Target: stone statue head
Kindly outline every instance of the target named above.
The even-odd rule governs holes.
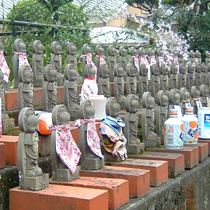
[[[120,46],[119,51],[120,56],[124,56],[123,57],[127,55],[127,51],[124,46]]]
[[[18,122],[20,130],[21,131],[27,133],[34,133],[37,129],[38,123],[38,119],[35,114],[34,109],[30,107],[26,107],[22,109],[19,114]]]
[[[94,108],[91,101],[89,100],[85,100],[81,102],[79,109],[79,117],[82,119],[90,119],[94,118],[95,112]]]
[[[181,64],[180,65],[180,69],[179,67],[180,71],[181,74],[186,74],[187,70],[185,65]]]
[[[210,52],[208,51],[206,51],[206,58],[210,58]]]
[[[195,64],[194,66],[191,62],[188,66],[188,73],[193,74],[195,71]]]
[[[51,45],[52,53],[58,55],[60,55],[62,52],[62,48],[59,42],[58,41],[54,41]]]
[[[71,43],[67,43],[67,54],[72,55],[76,55],[77,53],[77,49],[74,43],[70,42]]]
[[[104,55],[104,49],[101,45],[97,45],[95,49],[95,53],[98,55]]]
[[[152,71],[152,75],[157,75],[155,76],[160,75],[160,69],[157,63],[151,66]]]
[[[114,97],[109,97],[106,103],[106,115],[110,116],[114,118],[117,118],[119,116],[120,112],[120,104],[118,103],[116,98]]]
[[[136,48],[135,47],[131,47],[130,54],[131,52],[131,56],[137,56],[138,54],[138,52]]]
[[[117,51],[114,47],[113,45],[109,45],[108,48],[108,55],[111,56],[116,56],[117,52]]]
[[[168,75],[168,69],[165,64],[162,63],[160,69],[161,74],[164,75]]]
[[[14,50],[18,52],[22,52],[25,53],[26,51],[26,46],[22,39],[19,38],[15,40],[14,45]]]
[[[77,71],[74,65],[72,64],[67,64],[64,71],[64,75],[66,80],[75,81],[78,75]]]
[[[31,69],[28,65],[22,65],[20,68],[19,72],[18,73],[18,77],[20,82],[29,83],[31,83],[33,80],[33,73]]]
[[[126,69],[127,67],[127,76],[136,76],[138,72],[138,71],[135,65],[131,63],[128,63]]]
[[[83,54],[91,54],[92,53],[92,49],[91,48],[88,44],[84,44],[82,48],[83,50]]]
[[[201,64],[197,63],[195,66],[195,70],[197,73],[201,73]]]
[[[57,105],[53,108],[52,113],[52,121],[53,125],[68,125],[70,122],[70,115],[67,111],[67,108],[63,105]]]
[[[41,41],[39,40],[35,40],[33,43],[33,49],[34,53],[39,54],[43,54],[44,52],[44,47]]]
[[[123,68],[120,64],[116,64],[114,67],[115,76],[120,77],[122,77],[124,74],[124,69]]]
[[[141,64],[140,67],[140,75],[143,76],[147,76],[148,74],[148,70],[145,64]]]
[[[190,58],[195,58],[195,52],[192,50],[190,50],[190,51],[189,55],[190,53]]]
[[[182,87],[180,90],[181,101],[182,100],[190,100],[190,94],[188,90],[186,89],[188,88]]]
[[[96,73],[96,71],[92,66],[91,64],[86,64],[84,69],[85,73],[84,71],[84,77],[87,78],[94,78]]]
[[[155,100],[152,96],[150,92],[144,92],[143,97],[142,95],[142,100],[143,108],[145,108],[152,109],[154,106]]]
[[[137,95],[133,94],[129,94],[127,97],[125,105],[126,107],[126,111],[132,113],[136,113],[138,111],[139,105],[139,97]]]
[[[167,106],[167,105],[169,101],[169,92],[164,90],[160,90],[159,92],[158,90],[156,101],[158,105],[163,106]]]
[[[44,69],[43,73],[44,77],[44,80],[49,82],[53,82],[56,81],[57,77],[57,71],[56,71],[54,66],[51,64],[49,64],[45,66]]]
[[[201,85],[200,86],[200,95],[203,97],[208,97],[209,95],[209,89],[207,85],[203,84]]]
[[[180,95],[180,91],[177,89],[171,89],[169,93],[169,101],[173,103],[179,103],[180,101],[181,96]]]
[[[104,78],[108,78],[110,74],[110,72],[108,66],[105,64],[101,64],[99,67],[99,76]]]
[[[200,98],[200,92],[197,88],[196,86],[192,86],[191,89],[191,97],[194,98]]]
[[[201,54],[199,50],[196,50],[195,55],[197,58],[201,58]]]
[[[203,73],[207,73],[208,72],[208,68],[206,64],[204,63],[202,63],[201,66],[201,70]]]
[[[171,66],[171,73],[173,74],[177,74],[178,72],[178,66],[176,64],[172,63]]]

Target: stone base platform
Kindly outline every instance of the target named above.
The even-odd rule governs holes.
[[[2,143],[0,143],[0,169],[5,167],[6,163],[5,154],[5,145]]]
[[[146,150],[149,151],[154,152],[158,152],[175,153],[179,153],[184,155],[185,161],[185,167],[186,169],[190,169],[196,166],[197,164],[198,166],[199,160],[199,152],[197,147],[188,147],[184,146],[184,148],[175,150],[176,149],[168,149],[160,148],[158,149],[154,148],[150,148]]]
[[[114,166],[117,166],[131,168],[139,169],[150,170],[151,176],[150,181],[150,185],[153,186],[158,186],[167,181],[168,179],[168,162],[166,161],[162,161],[138,159],[126,159],[125,161],[119,162],[112,162],[108,163]]]
[[[210,139],[198,139],[198,142],[203,143],[208,143],[208,156],[210,156]]]
[[[65,210],[69,209],[86,210],[108,210],[108,191],[106,190],[92,189],[76,187],[55,185],[51,185],[47,188],[39,191],[34,191],[22,190],[17,187],[17,188],[10,189],[9,193],[10,199],[10,210],[39,210],[37,209],[44,210]]]
[[[127,203],[129,202],[129,183],[127,180],[119,179],[102,178],[94,177],[79,177],[81,178],[75,180],[71,182],[65,182],[51,181],[51,184],[57,184],[61,185],[79,187],[92,188],[97,189],[108,190],[109,209],[111,210],[115,210],[121,207]]]
[[[136,159],[156,160],[168,161],[168,171],[169,177],[175,177],[181,174],[185,171],[185,166],[184,155],[180,154],[172,153],[152,152],[150,152],[140,155],[130,155],[129,158]]]
[[[7,164],[16,165],[18,164],[17,153],[18,140],[19,136],[12,136],[6,135],[2,135],[0,138],[0,143],[4,143],[5,145],[5,152],[6,162]]]
[[[143,195],[150,191],[150,171],[148,170],[134,169],[123,167],[106,166],[102,169],[98,170],[81,170],[80,173],[81,176],[91,177],[95,177],[110,178],[124,179],[129,181],[129,196],[132,197],[138,197]]]

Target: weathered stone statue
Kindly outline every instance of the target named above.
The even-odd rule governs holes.
[[[20,131],[18,143],[18,159],[19,181],[19,185],[21,189],[30,190],[40,190],[45,188],[49,186],[49,175],[47,174],[43,174],[42,170],[38,165],[38,161],[39,157],[38,152],[38,143],[39,141],[38,134],[36,131],[38,123],[38,120],[33,109],[34,108],[26,107],[21,110],[21,111],[19,115],[18,123],[19,125]]]
[[[142,64],[140,67],[140,74],[138,88],[138,92],[140,96],[140,100],[141,100],[144,92],[148,92],[148,70],[145,65],[146,64]]]
[[[104,158],[101,152],[100,140],[97,133],[94,116],[95,112],[90,100],[85,100],[81,102],[79,111],[80,119],[75,122],[75,125],[79,127],[79,136],[80,148],[82,153],[81,162],[81,168],[85,170],[95,170],[100,169],[104,167]]]
[[[19,113],[24,107],[32,107],[33,109],[33,73],[28,65],[22,65],[18,73],[19,82],[18,89],[18,109]]]
[[[84,77],[85,77],[82,87],[80,97],[81,95],[81,101],[82,101],[98,94],[98,87],[96,81],[96,71],[92,66],[91,64],[86,64],[84,71],[85,71]]]
[[[178,76],[178,89],[181,89],[182,87],[186,87],[186,74],[187,70],[185,65],[181,64],[179,69],[180,71],[179,75]]]
[[[133,64],[133,67],[134,65],[139,72],[140,67],[139,58],[137,49],[135,47],[131,47],[130,53],[131,53],[130,59],[130,63]]]
[[[44,111],[48,112],[52,112],[53,108],[57,105],[57,81],[56,83],[57,77],[57,72],[52,64],[49,64],[44,67],[44,73],[43,71],[44,77],[43,94],[43,107]]]
[[[168,73],[168,69],[165,64],[162,64],[160,68],[161,75],[160,76],[160,89],[163,90],[169,90],[169,83],[168,79],[169,81],[168,75],[169,71]]]
[[[64,104],[66,107],[71,116],[71,117],[76,118],[78,117],[79,108],[78,101],[78,95],[77,78],[78,74],[74,64],[67,64],[64,71],[65,80],[64,87]]]
[[[174,51],[173,54],[174,54],[173,61],[173,65],[174,63],[177,67],[178,69],[179,67],[179,62],[178,58],[179,52],[178,51]]]
[[[200,90],[201,100],[200,98],[203,107],[210,107],[209,94],[209,87],[207,85],[203,84],[201,85],[200,86]]]
[[[26,46],[22,39],[19,38],[15,40],[14,45],[14,50],[13,63],[13,67],[14,83],[14,88],[17,88],[18,86],[19,79],[18,78],[18,74],[19,70],[22,65],[26,65],[30,66],[28,61],[27,59],[26,50]]]
[[[98,85],[99,91],[99,95],[103,95],[107,98],[109,98],[111,94],[110,91],[110,83],[109,78],[110,74],[108,66],[105,64],[101,64],[99,67],[99,78]]]
[[[149,48],[148,51],[149,56],[148,57],[148,61],[150,65],[151,66],[152,66],[157,63],[155,56],[155,51],[151,48]]]
[[[159,67],[161,67],[161,66],[164,62],[165,64],[164,57],[162,49],[157,49],[157,62]]]
[[[44,57],[43,52],[44,54],[44,48],[42,42],[39,40],[35,40],[33,43],[33,54],[32,61],[33,79],[33,85],[35,86],[42,87],[43,85],[43,77],[44,61]]]
[[[122,131],[122,128],[125,127],[125,123],[119,118],[120,106],[115,97],[111,97],[107,100],[106,107],[106,116],[102,121],[100,126],[100,130],[103,137],[102,141],[104,156],[106,161],[121,161],[126,159],[127,157],[127,151],[126,147],[127,141]]]
[[[51,46],[52,50],[51,60],[50,62],[54,67],[57,72],[57,85],[63,85],[64,83],[64,77],[62,73],[62,57],[61,55],[63,51],[62,52],[62,48],[59,42],[58,41],[54,41]]]
[[[144,143],[141,143],[140,139],[138,137],[138,116],[139,100],[138,96],[133,94],[131,94],[127,96],[126,105],[125,125],[124,131],[126,139],[128,140],[128,144],[127,147],[128,153],[137,154],[142,153],[144,150]]]
[[[126,68],[128,60],[127,62],[127,51],[124,46],[120,46],[119,51],[119,61],[120,67],[121,65],[124,70],[124,78],[126,81],[127,75]]]
[[[195,58],[196,60],[195,56],[195,52],[192,50],[190,50],[189,56],[189,60],[191,64],[195,64]]]
[[[9,130],[13,130],[15,126],[14,118],[9,118],[9,116],[6,112],[5,103],[5,97],[4,80],[4,75],[2,71],[0,71],[0,87],[1,103],[1,107],[2,123],[2,130],[4,131]]]
[[[145,145],[146,146],[150,146],[154,147],[158,145],[160,145],[160,139],[154,131],[155,126],[154,125],[154,119],[155,121],[154,114],[154,110],[153,110],[155,102],[155,99],[152,97],[150,92],[145,92],[143,95],[142,102],[143,106],[142,119],[141,123],[142,133],[142,139]]]
[[[154,64],[151,68],[152,68],[152,72],[151,85],[151,92],[153,97],[156,97],[158,92],[160,89],[160,68],[159,70],[158,64]]]
[[[170,80],[170,89],[174,89],[178,88],[178,66],[177,65],[173,63],[172,65],[171,63],[171,67]]]
[[[207,65],[210,64],[210,51],[206,51],[206,57],[205,62]]]
[[[74,68],[77,69],[77,49],[74,43],[70,42],[71,43],[67,43],[67,59],[66,57],[67,61],[67,64],[71,64],[74,65]]]
[[[195,65],[191,63],[188,65],[188,71],[186,79],[186,88],[189,90],[187,91],[191,91],[191,87],[194,86],[194,79]]]
[[[52,172],[52,180],[55,181],[71,181],[76,179],[79,178],[79,171],[80,167],[78,166],[77,165],[80,159],[81,153],[74,140],[71,133],[70,128],[70,115],[67,111],[66,107],[63,105],[57,105],[53,108],[52,115],[52,121],[53,125],[51,129],[52,130],[51,137],[51,150]]]
[[[202,77],[201,68],[201,64],[197,63],[195,66],[195,85],[198,89],[202,83]]]
[[[106,64],[104,53],[104,49],[101,45],[97,45],[95,49],[96,56],[95,54],[96,58],[95,56],[95,64],[97,68],[98,69],[100,68],[98,67],[102,64]]]
[[[202,77],[202,84],[204,84],[208,85],[208,66],[204,63],[201,64],[201,69],[202,73],[201,71]]]
[[[115,74],[115,70],[114,70],[116,63],[116,58],[117,50],[115,49],[113,45],[109,45],[108,50],[108,65],[110,72],[110,81],[113,82],[114,80]],[[124,70],[123,72],[123,77],[124,75]]]
[[[182,65],[180,64],[184,65],[185,63],[184,58],[182,53],[180,52],[178,56],[179,64]]]
[[[199,50],[196,50],[195,55],[195,62],[197,63],[201,63],[202,62],[201,59],[201,54]]]
[[[197,116],[199,108],[202,106],[200,99],[200,92],[197,88],[196,86],[192,86],[191,89],[191,105],[194,109],[194,114],[196,114]]]
[[[139,75],[139,71],[138,70],[134,64],[130,62],[130,63],[127,64],[127,73],[126,88],[126,93],[127,95],[132,94],[137,94],[137,76]]]
[[[164,137],[164,122],[167,120],[168,116],[168,110],[169,96],[169,92],[164,90],[160,90],[157,94],[156,102],[158,106],[157,105],[156,115],[155,113],[156,123],[156,131],[157,135],[161,138],[161,142],[163,143]]]
[[[181,102],[180,104],[182,109],[182,113],[185,114],[185,111],[187,107],[191,107],[190,99],[191,97],[190,93],[186,87],[182,87],[180,90]]]
[[[172,109],[176,109],[178,107],[180,112],[181,112],[181,109],[180,102],[181,98],[179,89],[171,89],[169,93],[169,108],[168,110]],[[179,113],[181,114],[183,113],[181,113]]]
[[[116,98],[121,107],[125,107],[126,97],[124,95],[124,79],[123,75],[124,71],[122,67],[119,64],[115,65],[116,78],[115,76],[114,80],[114,95]]]

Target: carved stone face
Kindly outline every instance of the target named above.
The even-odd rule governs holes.
[[[110,109],[110,116],[114,118],[117,118],[119,115],[120,110],[120,106],[116,101],[115,103],[111,103],[110,106],[109,111]]]
[[[69,80],[71,81],[75,81],[77,77],[77,71],[75,69],[71,69],[70,71],[69,69]]]
[[[135,76],[137,73],[137,69],[134,67],[132,67],[130,71],[130,76]]]
[[[130,112],[132,113],[136,113],[138,110],[139,105],[139,101],[135,99],[133,99],[132,101],[131,99],[130,106]]]
[[[56,44],[55,49],[55,54],[61,54],[62,52],[62,48],[60,44]]]
[[[87,76],[91,78],[94,78],[96,73],[96,70],[91,67],[89,68],[88,69]]]
[[[194,94],[195,98],[199,98],[200,96],[200,91],[196,89]]]
[[[161,98],[160,102],[162,106],[166,106],[167,105],[169,100],[167,95],[163,94]]]
[[[189,100],[190,98],[190,93],[187,91],[185,91],[183,95],[184,99],[183,97],[184,100]]]
[[[176,93],[174,93],[172,100],[172,102],[176,103],[180,102],[180,95],[177,91]]]
[[[34,115],[31,115],[27,116],[27,117],[25,121],[27,129],[27,132],[30,133],[34,133],[36,131],[38,123],[38,118]]]
[[[124,69],[121,67],[120,66],[117,70],[117,75],[118,77],[122,77],[124,73]]]
[[[32,82],[33,78],[33,72],[30,70],[28,69],[24,71],[24,73],[23,78],[24,82],[28,83]]]
[[[120,51],[120,55],[122,56],[126,56],[127,52],[128,51],[124,48],[121,48]]]
[[[103,47],[100,46],[98,49],[98,55],[104,55],[104,51]]]
[[[84,118],[86,119],[90,119],[94,117],[95,112],[94,108],[90,102],[88,102],[85,104],[84,111]]]
[[[38,53],[42,54],[44,51],[44,47],[40,42],[37,46],[37,53]]]
[[[54,68],[50,68],[48,71],[49,77],[48,81],[53,82],[56,80],[57,76],[57,72]]]
[[[151,96],[150,95],[147,99],[147,107],[146,108],[152,109],[154,107],[155,99]]]
[[[69,124],[70,120],[70,114],[68,112],[64,111],[62,111],[58,116],[59,125],[64,125]]]
[[[104,67],[103,65],[102,72],[102,77],[106,77],[105,78],[109,77],[109,70],[107,65],[105,65]]]
[[[115,56],[117,52],[117,51],[113,46],[110,51],[110,56]]]
[[[26,52],[26,46],[24,42],[20,42],[18,46],[18,51],[22,52]]]

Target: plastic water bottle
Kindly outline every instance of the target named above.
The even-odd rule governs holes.
[[[184,126],[183,138],[184,144],[197,144],[198,138],[198,120],[196,116],[193,112],[193,107],[187,107],[185,111],[185,114],[183,118],[182,119]]]
[[[183,148],[183,143],[184,145],[183,139],[183,135],[184,127],[183,123],[178,117],[178,111],[175,109],[170,109],[169,114],[170,112],[169,119],[165,121],[164,126],[164,145],[166,149],[179,149]]]

